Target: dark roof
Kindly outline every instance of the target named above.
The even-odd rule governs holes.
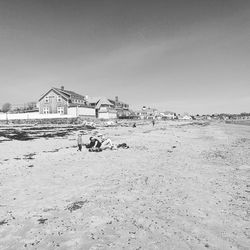
[[[66,95],[71,99],[81,99],[85,100],[85,96],[79,94],[72,91],[62,89],[56,88],[52,88],[65,95]]]
[[[124,104],[128,105],[128,104],[122,101],[118,100],[117,104],[118,103],[120,104]],[[116,100],[111,99],[107,99],[114,104],[116,103]]]
[[[100,99],[96,105],[97,110],[98,109],[103,105],[113,106],[113,105],[107,98],[103,98],[101,99]]]
[[[78,94],[72,91],[67,90],[63,90],[59,88],[56,88],[52,87],[51,89],[44,94],[42,96],[39,100],[39,101],[52,90],[56,92],[56,93],[61,95],[64,99],[68,100],[71,99],[71,100],[73,99],[77,99],[86,100],[85,96]]]

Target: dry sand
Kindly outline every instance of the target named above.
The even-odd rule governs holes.
[[[45,138],[29,141],[5,141],[0,144],[0,249],[84,249],[143,249],[250,249],[249,199],[250,195],[250,126],[215,123],[205,126],[197,124],[183,124],[176,122],[160,122],[153,129],[152,125],[138,126],[137,128],[125,127],[103,128],[97,131],[108,134],[115,143],[126,142],[131,148],[97,153],[89,152],[85,149],[81,152],[76,151],[76,132],[61,138]],[[85,135],[84,142],[88,139],[89,135]]]

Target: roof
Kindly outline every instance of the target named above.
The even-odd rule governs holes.
[[[96,105],[97,110],[98,109],[102,106],[100,105],[112,105],[113,107],[113,105],[108,99],[104,97],[105,98],[101,98]]]
[[[110,99],[108,99],[109,101],[115,104],[116,102],[116,100]],[[121,104],[128,104],[122,101],[118,100],[118,103]]]
[[[93,105],[93,103],[97,104],[100,100],[104,101],[104,99],[106,103],[104,104],[109,105],[115,105],[116,103],[116,101],[110,98],[104,97],[105,96],[93,97],[88,96],[86,99],[86,100],[88,103],[92,103]],[[128,106],[128,104],[119,100],[118,103],[123,104],[127,104]]]
[[[164,111],[163,114],[166,115],[174,115],[175,113],[171,111]]]
[[[44,94],[42,96],[39,100],[39,101],[45,96],[52,90],[56,92],[58,94],[62,96],[63,98],[68,100],[69,99],[80,99],[85,100],[86,98],[82,95],[76,93],[72,91],[62,89],[53,87],[51,89]]]
[[[90,103],[95,103],[96,104],[99,100],[103,98],[104,97],[89,97],[85,100]]]
[[[57,88],[52,88],[63,94],[68,96],[72,99],[81,99],[85,100],[86,99],[85,96],[79,94],[72,91],[66,90],[62,89],[64,90]]]

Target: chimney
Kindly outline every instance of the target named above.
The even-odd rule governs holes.
[[[86,95],[85,98],[85,100],[88,100],[88,95]]]
[[[115,102],[118,102],[118,96],[115,97]]]
[[[64,86],[61,86],[61,90],[64,90]]]

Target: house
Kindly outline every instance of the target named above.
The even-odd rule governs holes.
[[[116,96],[114,100],[112,99],[108,99],[114,106],[114,107],[117,112],[117,116],[118,118],[122,118],[129,117],[131,115],[131,111],[129,109],[129,104],[126,103],[119,100],[118,96]]]
[[[176,113],[170,111],[166,111],[162,113],[161,112],[162,119],[167,120],[173,120],[177,118]]]
[[[117,110],[116,110],[114,105],[106,98],[101,98],[98,102],[95,109],[96,109],[96,116],[97,118],[108,119],[112,119],[117,118]]]
[[[41,114],[51,114],[55,113],[64,114],[68,114],[69,108],[72,107],[72,108],[81,107],[89,108],[86,102],[86,100],[84,96],[74,92],[73,91],[65,90],[63,86],[60,88],[52,88],[44,94],[41,97],[38,102],[39,112]]]
[[[151,119],[160,117],[160,114],[158,110],[157,109],[143,106],[144,107],[140,110],[135,112],[137,116],[141,119]]]
[[[186,114],[180,117],[179,118],[179,119],[184,120],[193,120],[193,119],[190,115]]]
[[[93,97],[85,96],[87,104],[91,107],[95,109],[95,114],[96,118],[107,119],[117,118],[117,110],[115,109],[115,105],[108,99],[105,97]]]

